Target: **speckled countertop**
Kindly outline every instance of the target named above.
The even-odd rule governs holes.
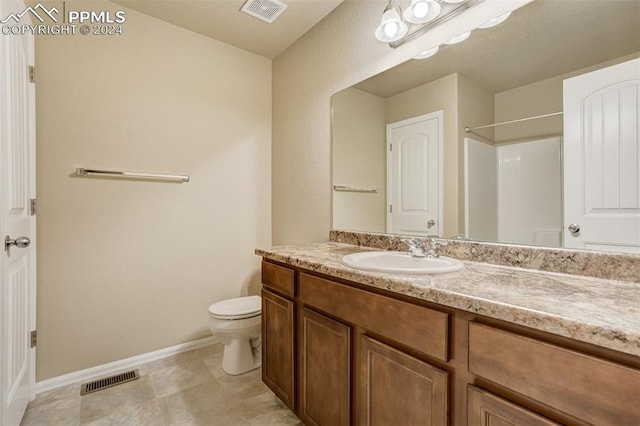
[[[346,254],[375,249],[333,242],[303,245],[281,246],[256,250],[256,255],[293,266],[383,289],[447,306],[570,338],[640,357],[640,284],[636,283],[537,271],[466,261],[464,271],[439,275],[402,275],[363,271],[344,266],[339,260]]]

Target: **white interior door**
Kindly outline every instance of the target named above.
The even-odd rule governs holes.
[[[640,147],[639,138],[640,94],[640,59],[630,61],[573,78],[564,81],[564,132],[565,136],[564,167],[564,241],[566,247],[603,250],[640,252]]]
[[[0,272],[1,295],[0,300],[1,344],[1,385],[2,403],[0,415],[2,425],[6,426],[19,424],[29,401],[34,395],[35,373],[35,353],[30,344],[30,332],[35,329],[35,244],[31,244],[25,247],[27,239],[35,243],[35,217],[31,215],[30,199],[35,197],[35,86],[29,82],[29,66],[33,64],[33,39],[32,35],[18,36],[2,34],[0,38],[0,152],[0,237],[2,241]],[[25,7],[23,1],[3,0],[0,4],[0,15],[2,19],[9,14],[23,11]],[[18,244],[5,249],[6,237],[16,240]],[[25,15],[20,24],[29,24],[28,19]]]
[[[387,218],[387,232],[399,234],[440,235],[442,228],[442,185],[443,111],[438,111],[387,125],[388,160],[387,165],[387,197],[389,208]]]

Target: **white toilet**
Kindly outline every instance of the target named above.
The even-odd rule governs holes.
[[[212,334],[218,338],[221,343],[225,345],[223,356],[222,367],[225,372],[232,375],[238,375],[260,367],[261,363],[261,298],[257,296],[248,296],[224,300],[213,304],[209,306],[209,324]]]

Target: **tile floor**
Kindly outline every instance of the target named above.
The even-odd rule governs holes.
[[[196,426],[259,425],[301,425],[299,419],[262,383],[260,369],[238,376],[227,375],[221,368],[223,345],[216,344],[138,366],[140,379],[80,397],[80,384],[72,385],[38,395],[29,405],[20,426],[105,426],[118,425],[141,426],[164,426],[183,425]]]

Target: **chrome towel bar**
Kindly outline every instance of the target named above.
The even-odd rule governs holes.
[[[338,185],[334,185],[333,188],[335,191],[356,192],[375,193],[379,192],[377,187],[370,187],[354,186]]]
[[[186,175],[169,174],[161,173],[139,172],[124,171],[104,170],[81,168],[76,168],[76,176],[103,175],[115,177],[150,179],[172,180],[182,182],[190,182],[190,176]]]

